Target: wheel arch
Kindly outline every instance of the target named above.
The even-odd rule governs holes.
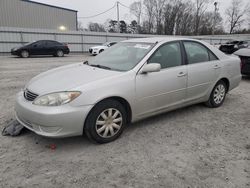
[[[220,82],[220,80],[223,81],[225,83],[227,88],[226,88],[228,93],[229,89],[230,89],[230,82],[228,78],[224,77],[219,80]]]
[[[92,112],[93,108],[98,104],[106,100],[107,100],[111,99],[116,101],[120,103],[124,106],[126,112],[126,116],[128,117],[126,117],[128,125],[130,122],[131,124],[132,116],[132,111],[131,106],[127,100],[122,97],[118,96],[110,96],[112,97],[107,97],[98,101],[92,108],[87,115],[85,120],[84,125],[85,127],[86,120],[91,112]]]

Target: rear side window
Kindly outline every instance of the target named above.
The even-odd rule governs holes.
[[[193,64],[205,62],[211,61],[218,60],[218,59],[212,52],[202,45],[196,42],[184,42],[184,45],[187,56],[188,62],[189,64]]]

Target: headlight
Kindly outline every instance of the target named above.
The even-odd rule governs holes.
[[[73,91],[71,92],[61,92],[53,93],[45,95],[42,96],[37,98],[33,103],[34,105],[47,106],[58,106],[63,105],[72,101],[76,98],[82,93],[78,91]]]

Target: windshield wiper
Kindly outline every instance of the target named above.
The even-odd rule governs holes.
[[[97,64],[99,65],[91,64],[90,66],[104,69],[111,70],[111,68],[106,66],[101,65]]]

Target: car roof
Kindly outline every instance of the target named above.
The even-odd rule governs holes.
[[[52,42],[57,42],[59,41],[51,40],[38,40],[34,42],[38,42],[43,41]]]
[[[188,38],[174,37],[153,37],[149,38],[141,38],[131,39],[123,41],[121,42],[135,42],[150,43],[166,42],[168,42],[181,40],[185,40],[198,41],[198,40]]]

